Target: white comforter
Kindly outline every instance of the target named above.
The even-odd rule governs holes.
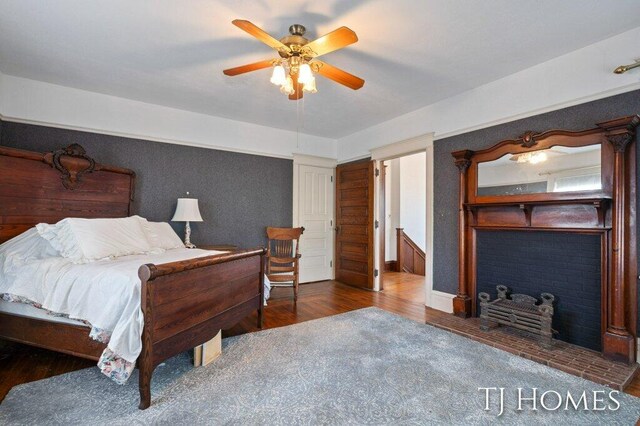
[[[0,273],[0,294],[7,293],[23,297],[40,304],[44,308],[54,312],[66,314],[71,318],[89,321],[91,325],[111,332],[108,348],[126,361],[135,362],[141,351],[141,338],[143,327],[143,316],[140,305],[141,299],[141,284],[137,274],[140,266],[147,263],[159,264],[219,254],[223,252],[195,249],[177,248],[158,254],[135,255],[120,257],[114,260],[99,261],[86,264],[75,264],[61,256],[26,263],[7,274]]]

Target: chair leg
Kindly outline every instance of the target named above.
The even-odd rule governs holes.
[[[298,281],[296,278],[294,281],[294,302],[297,302],[298,296]]]

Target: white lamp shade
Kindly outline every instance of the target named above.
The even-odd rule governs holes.
[[[200,213],[198,205],[198,199],[192,198],[179,198],[177,204],[176,210],[174,215],[171,221],[184,222],[202,222],[203,220]]]
[[[279,66],[274,67],[273,73],[270,82],[274,84],[279,86],[284,84],[286,81],[286,77],[284,67],[281,65],[277,65]]]
[[[313,77],[312,71],[310,66],[308,64],[304,63],[299,67],[298,82],[302,84],[306,84],[310,82]]]

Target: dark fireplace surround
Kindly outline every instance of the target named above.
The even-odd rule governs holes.
[[[634,142],[636,128],[640,123],[640,116],[634,115],[599,123],[595,128],[579,131],[551,130],[543,133],[527,132],[518,139],[502,141],[490,148],[479,151],[464,150],[451,153],[459,170],[459,271],[458,292],[453,301],[454,314],[463,317],[477,316],[478,270],[478,233],[486,231],[514,231],[544,233],[556,232],[590,236],[600,242],[599,270],[600,286],[600,321],[599,328],[602,354],[609,359],[632,363],[636,361],[637,315],[636,193],[636,147]],[[495,160],[507,154],[518,154],[551,148],[555,146],[579,147],[601,144],[601,169],[602,189],[595,191],[506,195],[477,195],[478,163]],[[525,254],[522,264],[529,262]],[[498,283],[511,287],[511,283]]]
[[[600,239],[597,235],[555,232],[534,232],[481,230],[477,234],[477,265],[476,312],[480,313],[477,295],[481,292],[488,293],[493,301],[497,296],[496,285],[506,285],[514,293],[526,294],[539,299],[542,292],[551,293],[555,298],[552,328],[559,332],[553,337],[567,342],[598,351],[602,350],[601,339],[601,252]]]

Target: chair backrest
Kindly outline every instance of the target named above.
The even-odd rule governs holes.
[[[287,228],[267,227],[266,231],[268,239],[267,252],[268,266],[270,266],[274,263],[280,263],[278,264],[296,262],[299,255],[299,240],[304,231],[304,227],[294,228]]]

